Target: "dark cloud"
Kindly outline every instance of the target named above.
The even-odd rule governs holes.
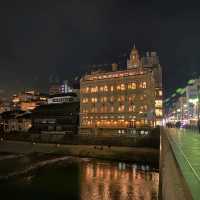
[[[130,48],[130,44],[134,41],[143,54],[147,50],[154,50],[158,51],[165,74],[165,85],[167,94],[171,93],[176,87],[183,86],[192,75],[200,73],[200,60],[199,56],[200,36],[200,29],[199,25],[200,21],[199,2],[190,2],[189,6],[187,1],[148,1],[140,0],[136,1],[120,0],[59,0],[55,1],[51,0],[35,0],[33,1],[21,0],[1,2],[0,11],[0,22],[1,26],[0,37],[0,88],[7,90],[11,92],[27,87],[38,87],[45,89],[48,87],[49,77],[57,75],[67,79],[86,70],[88,65],[95,64],[110,63],[115,60],[124,64],[125,56]]]

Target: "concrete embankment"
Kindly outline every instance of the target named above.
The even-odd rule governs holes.
[[[36,152],[41,153],[48,153],[67,156],[88,157],[101,159],[121,161],[135,162],[148,163],[152,164],[156,166],[158,165],[159,157],[159,150],[154,148],[145,148],[139,147],[141,148],[129,147],[104,146],[82,145],[62,145],[50,144],[32,143],[28,142],[10,141],[3,141],[0,145],[0,152],[19,153],[28,154]]]
[[[55,144],[57,143],[65,145],[94,145],[112,146],[131,147],[144,148],[142,147],[149,148],[154,148],[159,149],[159,142],[160,130],[161,129],[157,128],[151,131],[148,135],[142,135],[126,136],[120,135],[122,136],[106,136],[84,135],[74,135],[64,134],[46,133],[42,134],[36,133],[15,133],[0,135],[0,136],[3,140],[16,141],[33,142],[40,143]]]

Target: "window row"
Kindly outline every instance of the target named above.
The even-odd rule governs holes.
[[[97,107],[86,108],[82,108],[81,112],[84,113],[103,113],[112,112],[110,113],[117,112],[124,112],[126,111],[125,106],[126,105],[121,105],[117,108],[114,108],[114,106],[103,106],[98,109]],[[128,112],[137,112],[141,114],[147,112],[148,110],[148,106],[146,105],[140,106],[136,111],[136,106],[134,105],[130,105],[129,107],[128,105],[128,109],[127,107]]]
[[[134,75],[138,75],[136,74],[141,75],[145,73],[141,70],[142,71],[137,72],[133,71],[127,72],[128,71],[124,72],[116,73],[100,75],[93,76],[95,75],[89,75],[88,77],[88,75],[84,77],[85,80],[89,80],[91,81],[95,80],[110,79],[122,77],[132,76]]]
[[[85,87],[81,88],[81,92],[84,93],[89,93],[106,92],[110,92],[108,91],[112,92],[116,90],[117,91],[123,91],[127,89],[131,89],[134,90],[138,88],[145,88],[143,89],[147,88],[147,82],[142,82],[138,83],[134,82],[131,82],[127,84],[110,85],[106,85],[90,87]]]
[[[140,119],[142,120],[127,121],[129,120],[83,120],[81,121],[81,125],[92,126],[96,127],[101,126],[107,126],[107,127],[111,126],[113,127],[118,126],[122,126],[127,127],[131,125],[137,125],[135,126],[145,125],[149,125],[151,122],[145,119]]]
[[[115,101],[120,102],[125,102],[126,100],[126,96],[125,96],[121,95],[123,96],[119,96],[115,97],[117,96],[113,97],[115,96],[107,97],[107,96],[96,98],[98,97],[86,98],[82,98],[81,101],[83,103],[93,103],[102,102],[100,103],[113,102]],[[136,96],[137,95],[130,95],[132,96],[128,96],[127,99],[129,102],[133,102],[135,100]],[[147,95],[145,94],[143,95],[138,96],[138,99],[141,100],[141,101],[146,99]]]

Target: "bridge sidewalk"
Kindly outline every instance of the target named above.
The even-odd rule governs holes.
[[[189,130],[171,129],[166,129],[167,136],[175,156],[182,173],[191,192],[192,196],[194,200],[200,200],[200,134],[195,133]]]

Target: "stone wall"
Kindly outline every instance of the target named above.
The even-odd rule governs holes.
[[[153,135],[155,134],[153,134],[146,136],[140,136],[142,135],[131,137],[121,136],[117,136],[107,137],[103,136],[83,135],[79,135],[57,134],[49,134],[47,133],[43,134],[39,134],[33,133],[35,134],[23,133],[15,133],[7,135],[6,135],[2,137],[8,140],[23,141],[33,142],[44,143],[55,143],[73,145],[96,145],[113,146],[117,146],[138,147],[145,147],[159,149],[159,134]]]

